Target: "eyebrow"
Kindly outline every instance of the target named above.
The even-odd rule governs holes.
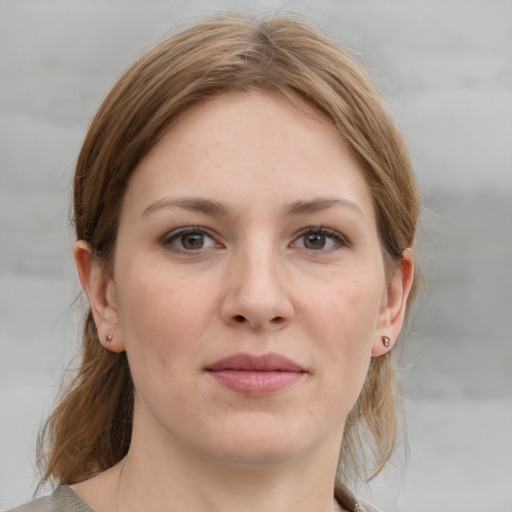
[[[226,217],[229,216],[228,209],[223,205],[217,201],[200,198],[183,198],[169,199],[165,198],[157,201],[151,204],[143,211],[141,216],[145,216],[155,211],[167,208],[178,207],[184,209],[203,213],[214,216],[222,216]]]
[[[222,203],[212,200],[200,198],[164,198],[151,204],[142,212],[141,216],[146,216],[156,211],[163,209],[176,207],[213,216],[226,217],[230,216],[229,210]],[[286,211],[286,215],[297,215],[313,213],[336,207],[348,208],[364,217],[362,209],[355,203],[346,199],[336,198],[319,198],[307,201],[300,200],[294,202],[287,206]]]
[[[346,199],[336,198],[318,198],[308,201],[297,201],[290,204],[287,209],[287,214],[294,215],[310,213],[314,213],[335,207],[341,207],[350,209],[364,217],[364,214],[361,208],[355,203]]]

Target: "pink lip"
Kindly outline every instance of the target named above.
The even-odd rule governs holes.
[[[219,384],[238,393],[254,396],[260,396],[277,392],[292,385],[303,377],[307,372],[295,362],[276,353],[270,353],[259,356],[254,356],[249,354],[239,353],[217,361],[205,369]]]

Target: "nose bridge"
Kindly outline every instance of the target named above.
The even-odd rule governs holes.
[[[270,302],[270,298],[277,295],[280,287],[280,282],[279,270],[280,264],[275,249],[268,244],[257,251],[253,250],[240,255],[240,272],[238,285],[239,293],[242,297],[246,297],[248,301],[261,302]]]
[[[230,264],[227,289],[223,313],[227,322],[246,323],[255,328],[283,326],[293,317],[293,309],[285,282],[283,256],[279,251],[270,236],[260,235],[247,240],[234,251]]]

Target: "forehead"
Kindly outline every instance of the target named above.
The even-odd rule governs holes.
[[[299,200],[307,200],[317,196],[325,197],[339,194],[356,203],[373,217],[373,207],[369,191],[361,171],[342,139],[322,116],[305,103],[298,106],[279,96],[256,91],[224,94],[197,104],[187,110],[160,140],[140,163],[132,176],[125,200],[128,205],[140,211],[150,202],[164,195],[184,196],[202,196],[219,201],[227,201],[241,207],[253,202],[276,205]]]

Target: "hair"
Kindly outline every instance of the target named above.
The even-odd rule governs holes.
[[[117,82],[102,104],[91,125],[78,158],[74,182],[74,224],[78,240],[86,240],[107,273],[111,270],[122,201],[132,173],[141,160],[189,107],[205,99],[228,92],[257,90],[279,95],[299,106],[308,104],[337,131],[357,161],[372,195],[387,277],[391,276],[406,249],[412,247],[421,204],[406,143],[372,82],[361,68],[329,38],[303,22],[292,18],[277,17],[258,22],[236,15],[224,15],[204,21],[161,42],[136,61]],[[40,433],[38,451],[43,483],[50,480],[63,485],[86,479],[118,463],[126,454],[130,446],[134,395],[128,361],[125,353],[114,353],[102,347],[90,308],[85,314],[81,365],[74,379],[63,393],[57,406]],[[338,478],[346,479],[377,474],[395,450],[400,414],[400,401],[390,354],[372,359],[362,391],[346,422],[340,457]],[[408,305],[412,302],[418,285],[415,278]]]

